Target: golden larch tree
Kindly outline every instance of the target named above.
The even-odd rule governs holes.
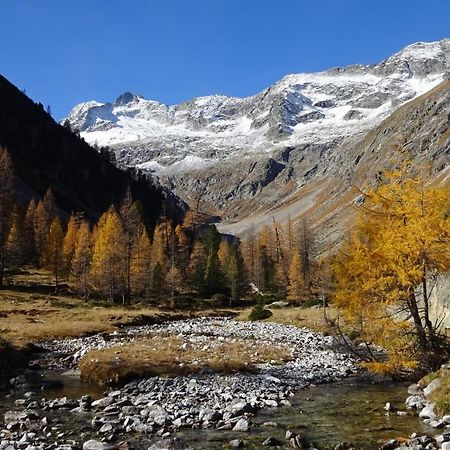
[[[52,221],[46,238],[41,257],[41,266],[50,270],[51,270],[55,278],[55,292],[58,292],[60,278],[63,265],[63,255],[62,248],[64,233],[59,217],[55,217]]]
[[[8,264],[14,267],[19,267],[23,263],[24,259],[25,250],[24,227],[24,221],[22,216],[19,211],[18,207],[16,206],[13,211],[11,218],[11,223],[6,243],[6,251]]]
[[[168,261],[168,249],[169,245],[168,238],[169,238],[167,230],[168,225],[167,222],[164,222],[159,224],[155,227],[152,244],[152,263],[154,267],[158,263],[162,271],[165,271]]]
[[[196,240],[194,243],[191,254],[190,255],[188,267],[188,276],[191,281],[195,274],[195,272],[198,266],[205,258],[205,252],[203,244],[200,240]]]
[[[56,204],[52,190],[49,187],[44,197],[38,204],[34,216],[34,235],[36,248],[36,252],[39,256],[44,251],[45,241],[48,235],[51,223],[57,214]]]
[[[145,228],[143,228],[140,237],[134,243],[132,248],[130,268],[131,280],[131,293],[135,296],[141,296],[146,293],[150,285],[152,264],[151,263],[151,256],[152,252],[151,243]]]
[[[333,265],[337,283],[334,303],[343,311],[348,322],[355,328],[362,340],[376,343],[388,349],[390,359],[386,362],[375,362],[371,365],[375,370],[390,371],[413,367],[420,361],[429,361],[434,358],[446,357],[446,339],[439,335],[438,324],[431,321],[430,314],[430,288],[436,275],[450,269],[450,237],[449,190],[430,187],[422,178],[409,175],[406,164],[398,171],[385,174],[385,182],[378,189],[369,191],[366,195],[366,200],[350,239],[344,243]]]
[[[63,251],[64,271],[67,275],[70,271],[71,267],[72,259],[74,255],[77,237],[78,229],[80,225],[81,217],[72,213],[67,224],[67,228],[63,243]]]
[[[118,214],[114,208],[110,208],[100,219],[97,226],[96,237],[93,249],[93,253],[90,273],[95,287],[107,297],[111,305],[119,295],[124,296],[124,290],[125,262],[124,260],[125,250],[125,245],[121,220]]]
[[[82,298],[87,299],[89,295],[89,277],[92,252],[92,244],[90,227],[87,221],[83,220],[78,226],[75,241],[73,256],[71,260],[71,264],[70,277],[71,281],[75,286],[77,291]]]
[[[245,239],[243,243],[242,250],[244,260],[246,265],[249,278],[249,281],[254,284],[257,283],[258,274],[257,273],[257,239],[255,233],[254,225],[252,224]]]
[[[29,203],[25,216],[24,221],[23,231],[24,249],[24,258],[25,262],[29,263],[33,261],[37,255],[36,254],[35,249],[34,224],[37,204],[33,197]]]
[[[288,289],[288,294],[287,296],[288,300],[294,303],[299,303],[301,300],[303,284],[302,271],[301,258],[299,252],[294,250],[293,254],[289,268],[288,276],[289,280]]]
[[[181,225],[177,225],[175,229],[175,233],[177,237],[178,246],[177,253],[177,264],[181,271],[183,275],[185,274],[187,269],[191,244],[190,240],[184,229]]]
[[[34,235],[35,251],[36,255],[41,256],[45,244],[45,240],[48,234],[49,228],[51,221],[50,217],[44,205],[43,201],[39,201],[36,208],[34,215],[33,234]]]

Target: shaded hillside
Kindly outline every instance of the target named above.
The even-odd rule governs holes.
[[[60,126],[46,113],[41,105],[36,104],[6,79],[0,75],[0,146],[7,148],[12,156],[18,176],[33,193],[42,195],[49,186],[53,189],[59,206],[66,211],[84,211],[92,218],[96,218],[112,204],[120,201],[129,186],[135,199],[142,200],[149,222],[153,224],[163,211],[170,215],[177,215],[178,207],[174,198],[145,178],[119,169],[110,161],[107,153],[99,153],[67,128]]]

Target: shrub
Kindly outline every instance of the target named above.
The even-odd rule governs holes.
[[[301,306],[304,308],[309,308],[315,306],[322,306],[322,300],[318,299],[320,298],[315,298],[313,297],[305,300],[301,303]]]
[[[272,316],[272,312],[270,310],[264,309],[263,297],[259,296],[257,300],[257,303],[250,313],[249,316],[249,320],[254,321],[260,320],[264,320]]]

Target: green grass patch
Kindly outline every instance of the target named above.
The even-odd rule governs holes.
[[[450,369],[444,367],[439,370],[435,372],[431,372],[421,379],[418,384],[422,388],[424,388],[435,379],[439,378],[441,382],[439,386],[428,396],[429,400],[433,402],[435,406],[435,412],[441,416],[450,414]]]

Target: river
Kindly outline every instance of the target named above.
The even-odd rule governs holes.
[[[406,411],[404,405],[408,383],[390,382],[378,383],[354,377],[333,383],[310,387],[295,394],[289,407],[271,408],[263,409],[252,419],[253,425],[247,433],[209,429],[205,430],[194,430],[186,429],[175,434],[199,450],[214,449],[222,449],[230,440],[240,438],[246,442],[246,448],[256,449],[261,448],[261,444],[269,435],[284,441],[286,429],[293,429],[306,435],[319,449],[335,445],[340,442],[352,442],[365,449],[376,449],[386,440],[401,436],[407,437],[414,432],[422,434],[432,434],[436,431],[426,425],[410,411],[406,416],[400,416],[395,413],[386,414],[383,408],[388,400],[400,410]],[[65,375],[52,371],[45,371],[44,375],[47,381],[62,382],[62,387],[35,391],[34,400],[65,397],[76,399],[88,393],[96,398],[103,396],[103,389],[95,385],[81,382],[78,377]],[[91,438],[83,429],[87,419],[71,414],[66,414],[62,421],[62,428],[75,440]],[[2,413],[14,407],[14,401],[18,398],[23,398],[24,393],[19,391],[9,395],[3,394],[0,398],[0,409]],[[128,440],[138,449],[146,449],[156,438],[130,435]],[[62,420],[60,413],[49,413],[49,418]],[[274,427],[263,426],[268,422],[275,422],[280,426]]]

